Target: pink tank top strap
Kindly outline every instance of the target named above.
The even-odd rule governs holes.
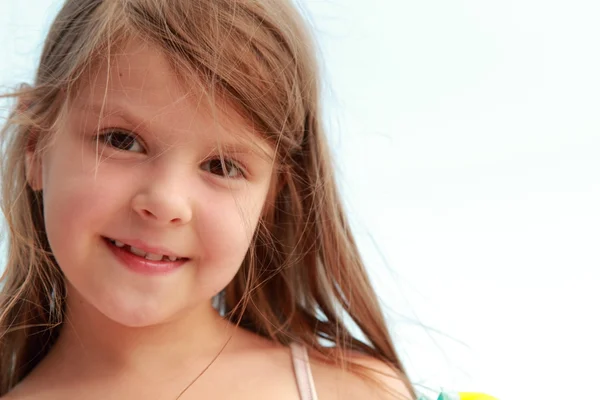
[[[308,353],[306,347],[296,343],[292,343],[290,347],[296,380],[301,400],[318,400],[316,392],[313,378],[309,361]]]

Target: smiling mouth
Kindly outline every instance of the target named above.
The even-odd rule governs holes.
[[[174,262],[181,261],[185,261],[189,258],[175,256],[150,253],[140,249],[110,238],[105,238],[105,240],[116,247],[121,249],[141,258],[152,261]]]

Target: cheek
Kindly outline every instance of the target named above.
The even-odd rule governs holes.
[[[60,263],[61,259],[69,260],[84,256],[84,251],[94,236],[100,234],[109,222],[111,217],[118,213],[118,209],[124,200],[120,198],[127,194],[126,189],[119,186],[123,186],[123,179],[115,179],[111,177],[110,171],[105,168],[95,169],[95,159],[88,163],[80,157],[58,157],[50,158],[44,163],[43,186],[44,215],[47,234],[52,250],[61,266],[69,263]]]
[[[202,282],[211,282],[211,290],[215,294],[225,288],[237,273],[247,252],[257,226],[266,194],[266,190],[260,190],[245,198],[231,193],[210,205],[206,205],[202,213],[198,215],[198,237],[202,255],[202,260],[200,264],[198,280]]]
[[[197,220],[200,228],[199,238],[212,258],[230,259],[231,257],[238,259],[240,263],[248,249],[258,222],[262,206],[262,196],[259,195],[245,198],[230,193],[226,198],[222,198],[205,207],[202,213]]]

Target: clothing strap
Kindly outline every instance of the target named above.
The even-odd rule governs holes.
[[[292,343],[290,346],[296,380],[301,400],[318,400],[315,388],[307,351],[306,347],[297,343]]]

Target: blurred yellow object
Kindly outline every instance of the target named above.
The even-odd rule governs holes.
[[[498,400],[496,398],[486,394],[481,393],[465,392],[459,392],[459,396],[460,400]]]
[[[467,392],[442,392],[436,400],[498,400],[498,399],[489,395],[483,393]],[[425,400],[425,397],[420,397],[419,400]]]

